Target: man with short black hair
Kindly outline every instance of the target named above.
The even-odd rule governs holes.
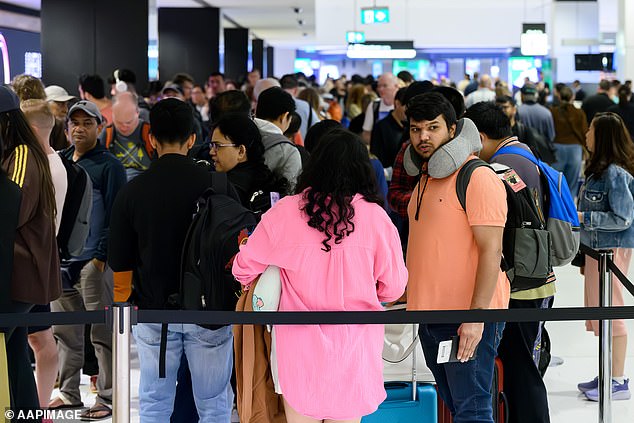
[[[96,74],[92,75],[84,74],[79,77],[79,91],[81,99],[91,101],[97,105],[107,125],[108,124],[112,123],[112,102],[106,97],[105,88],[105,84],[102,78]]]
[[[308,129],[320,121],[319,117],[316,113],[305,100],[296,98],[299,90],[299,82],[297,76],[293,74],[286,74],[280,80],[281,88],[290,94],[294,99],[296,106],[296,112],[299,116],[301,118],[300,131],[302,138],[305,138]]]
[[[159,156],[146,172],[138,176],[123,188],[113,207],[110,237],[109,262],[115,273],[114,298],[115,302],[126,302],[131,298],[140,309],[167,309],[169,296],[179,292],[181,254],[187,231],[194,213],[196,200],[211,184],[211,175],[207,168],[195,164],[187,155],[195,140],[194,119],[189,106],[179,99],[164,99],[157,103],[149,113],[152,127],[151,141]],[[233,341],[231,325],[212,330],[193,324],[170,324],[167,329],[166,378],[159,378],[159,362],[161,331],[161,324],[138,323],[132,330],[137,343],[141,376],[139,388],[140,420],[145,423],[162,423],[168,421],[174,404],[177,373],[183,353],[187,356],[192,378],[193,393],[200,422],[229,422],[234,396],[230,383],[233,359]]]
[[[191,101],[191,96],[195,81],[192,76],[186,73],[177,73],[172,77],[171,82],[179,86],[180,87],[185,101]]]
[[[540,353],[542,349],[542,338],[543,326],[542,322],[510,322],[506,324],[503,336],[498,349],[498,354],[504,364],[504,388],[509,404],[509,421],[519,423],[550,422],[546,387],[539,371]],[[529,160],[518,154],[505,153],[495,155],[502,148],[508,146],[518,147],[530,153],[530,148],[513,136],[508,118],[498,106],[488,102],[475,104],[468,109],[465,116],[474,122],[479,131],[483,147],[480,153],[480,158],[490,163],[499,163],[512,169],[531,192],[531,197],[536,200],[535,205],[544,217],[547,212],[539,200],[543,197],[540,173],[537,167]],[[555,292],[555,276],[552,272],[547,283],[539,288],[520,291],[511,293],[509,308],[522,309],[536,309],[549,308],[552,303]]]
[[[301,170],[301,156],[296,146],[285,137],[284,133],[288,128],[291,118],[291,113],[295,111],[295,102],[290,94],[278,87],[272,87],[261,92],[258,96],[255,121],[262,136],[262,141],[265,148],[264,156],[266,164],[272,172],[285,178],[293,189]]]
[[[449,101],[439,93],[431,92],[414,97],[408,104],[407,113],[410,123],[411,148],[415,149],[420,161],[411,163],[422,170],[423,164],[427,162],[426,173],[422,175],[413,193],[408,207],[410,228],[407,261],[409,276],[407,299],[407,310],[455,310],[507,308],[510,291],[509,283],[500,268],[503,232],[506,221],[507,208],[505,188],[494,172],[486,167],[479,167],[473,171],[466,193],[466,210],[462,209],[456,194],[456,183],[459,170],[473,155],[479,144],[478,131],[470,120],[462,119],[459,135],[455,110]],[[495,356],[504,325],[499,323],[420,324],[419,335],[427,363],[434,376],[440,394],[456,422],[493,422],[491,392]],[[458,336],[457,362],[438,363],[439,343]]]
[[[206,85],[207,93],[208,98],[212,98],[217,95],[225,91],[226,90],[225,83],[225,77],[223,73],[219,72],[212,72],[209,77]]]

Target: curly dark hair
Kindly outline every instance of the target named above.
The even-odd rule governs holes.
[[[324,233],[323,250],[327,252],[331,250],[330,242],[334,237],[334,243],[338,244],[355,230],[354,216],[355,212],[351,203],[354,196],[358,193],[368,202],[383,206],[383,202],[378,195],[376,178],[370,162],[367,149],[358,136],[345,129],[333,129],[323,137],[311,155],[299,179],[296,192],[303,195],[304,204],[301,209],[308,217],[308,226]]]

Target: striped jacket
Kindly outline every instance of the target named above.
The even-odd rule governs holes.
[[[47,304],[60,296],[61,290],[60,270],[55,233],[54,218],[40,207],[42,192],[41,179],[38,168],[32,153],[27,145],[20,145],[1,163],[9,177],[20,189],[22,193],[22,198],[15,241],[11,293],[11,300],[34,304]]]

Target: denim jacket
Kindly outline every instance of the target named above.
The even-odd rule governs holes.
[[[590,175],[584,184],[579,195],[579,211],[583,213],[583,219],[581,223],[581,242],[595,249],[604,248],[634,248],[634,228],[632,224],[634,217],[634,177],[624,169],[612,163],[600,176]]]

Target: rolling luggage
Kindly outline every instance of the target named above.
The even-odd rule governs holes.
[[[407,423],[411,422],[424,423],[437,423],[437,395],[435,387],[429,383],[417,384],[417,377],[418,372],[417,363],[417,346],[420,350],[420,344],[418,340],[416,325],[409,325],[386,325],[386,339],[383,356],[386,366],[392,369],[390,380],[385,383],[387,397],[374,413],[362,418],[362,423]],[[392,381],[399,375],[398,364],[412,356],[412,365],[407,376],[412,382]],[[428,377],[432,373],[424,365],[421,373]],[[413,340],[411,341],[402,342],[405,337]],[[408,334],[399,337],[398,334]],[[391,329],[387,326],[396,326]],[[407,336],[411,333],[411,337]]]
[[[491,394],[493,413],[493,421],[497,423],[504,423],[508,422],[508,403],[505,396],[503,386],[503,368],[501,360],[496,356],[491,390]],[[452,417],[449,409],[438,395],[438,423],[452,423]]]

